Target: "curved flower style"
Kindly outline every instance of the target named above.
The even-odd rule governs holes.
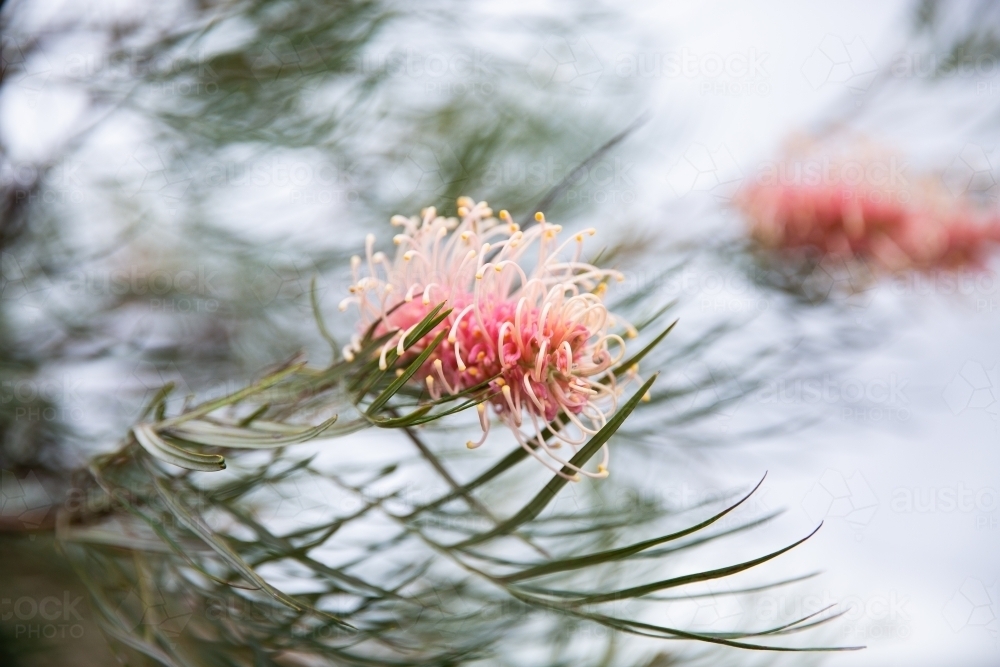
[[[991,245],[1000,241],[1000,217],[983,212],[966,201],[956,200],[933,178],[911,183],[902,177],[892,178],[894,157],[874,156],[858,152],[849,158],[823,159],[820,179],[820,161],[807,156],[783,162],[781,178],[763,178],[742,192],[736,202],[749,220],[751,236],[762,246],[781,249],[814,248],[825,255],[866,260],[888,271],[948,269],[981,265]]]
[[[424,341],[445,330],[448,337],[431,355],[417,374],[434,400],[488,382],[494,414],[511,429],[521,446],[558,474],[576,481],[580,474],[596,478],[607,477],[609,454],[606,444],[596,473],[581,469],[555,451],[564,443],[575,451],[615,413],[620,390],[613,368],[625,354],[624,338],[611,330],[618,324],[601,301],[608,280],[623,278],[617,271],[600,269],[580,259],[584,237],[596,233],[590,228],[559,244],[560,226],[546,222],[542,213],[535,214],[537,223],[523,232],[505,210],[496,219],[487,204],[463,197],[458,200],[459,219],[439,216],[433,207],[423,209],[421,218],[394,216],[391,223],[404,229],[393,238],[399,249],[393,261],[374,249],[374,235],[366,238],[367,261],[355,256],[352,261],[355,282],[340,309],[356,304],[361,314],[360,329],[393,334],[381,350],[380,366],[385,369],[387,352],[394,347],[402,354],[407,335],[438,304],[445,302],[452,312]],[[483,445],[490,429],[485,403],[477,405],[483,434],[479,441],[466,443],[471,449]],[[349,359],[360,349],[360,335],[343,351]],[[525,261],[526,254],[537,242],[537,256],[532,265]],[[631,324],[619,322],[626,336],[635,335]],[[426,346],[419,343],[408,349],[416,355]],[[550,444],[542,433],[547,430],[555,439]],[[571,245],[575,249],[567,259],[562,256]],[[563,466],[575,472],[571,476],[561,472]]]

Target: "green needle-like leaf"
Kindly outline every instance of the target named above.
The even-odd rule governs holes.
[[[680,531],[617,549],[613,549],[584,556],[556,561],[523,570],[500,578],[504,583],[511,583],[554,573],[582,568],[612,561],[622,560],[650,548],[691,534],[711,525],[738,507],[753,495],[764,481],[763,477],[755,487],[739,501],[706,520],[688,528]]]
[[[413,376],[423,365],[448,333],[441,330],[433,340],[404,370],[371,404],[365,413],[369,416],[375,416],[388,402]]]
[[[509,534],[519,526],[537,517],[569,480],[557,474],[549,482],[530,502],[512,517],[492,530],[454,545],[454,548],[462,548],[481,543],[499,536]],[[642,386],[569,462],[580,468],[600,449],[621,426],[656,380],[659,374],[654,374]],[[573,469],[564,467],[562,472],[568,475],[573,474]]]

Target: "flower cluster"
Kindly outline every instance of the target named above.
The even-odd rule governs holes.
[[[488,402],[498,419],[509,427],[521,446],[558,474],[571,479],[606,476],[609,455],[606,444],[596,473],[577,467],[558,451],[563,443],[574,451],[606,424],[616,409],[620,390],[614,368],[626,352],[623,336],[635,335],[634,327],[611,316],[602,300],[609,279],[622,279],[617,271],[601,269],[581,260],[584,238],[596,232],[591,228],[560,242],[561,227],[536,214],[535,224],[522,231],[505,210],[495,217],[487,204],[463,197],[458,200],[458,218],[439,216],[433,207],[424,209],[420,217],[393,216],[392,224],[403,229],[393,239],[398,248],[394,260],[374,250],[374,235],[366,239],[366,258],[352,259],[354,278],[350,296],[341,303],[342,311],[354,303],[360,311],[359,332],[374,328],[376,335],[393,334],[381,348],[380,364],[385,369],[387,351],[410,346],[407,354],[418,354],[440,330],[448,333],[416,375],[434,400],[485,384],[492,398]],[[412,345],[406,338],[434,307],[443,302],[452,313],[422,341]],[[491,425],[485,402],[477,405],[483,436],[467,445],[472,449],[484,443]],[[343,351],[349,359],[360,350],[360,335]],[[537,246],[537,255],[529,259],[528,251]]]
[[[837,258],[856,258],[888,271],[950,269],[981,266],[991,246],[1000,241],[1000,216],[981,210],[965,200],[952,197],[937,179],[928,178],[912,182],[900,177],[893,181],[889,164],[897,158],[861,151],[842,157],[822,158],[822,169],[808,170],[821,164],[814,151],[783,162],[781,178],[761,179],[739,195],[736,202],[749,221],[751,237],[762,246],[779,249],[810,248]]]

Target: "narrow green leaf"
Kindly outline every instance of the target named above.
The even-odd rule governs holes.
[[[669,334],[680,320],[675,320],[669,326],[652,341],[636,354],[619,364],[614,370],[615,376],[620,376],[642,360],[650,352]]]
[[[180,467],[198,471],[211,472],[223,470],[226,466],[223,456],[217,455],[206,455],[189,451],[172,444],[161,438],[152,425],[148,424],[137,424],[132,430],[134,436],[139,445],[154,457]]]
[[[204,416],[220,408],[237,403],[248,397],[265,390],[275,385],[305,367],[306,362],[298,362],[287,367],[264,378],[260,381],[230,395],[204,403],[191,409],[185,413],[158,423],[156,428],[162,428],[176,425],[186,421]]]
[[[582,568],[602,563],[624,559],[650,548],[691,534],[711,525],[741,505],[757,491],[766,477],[766,473],[750,492],[734,504],[702,522],[683,530],[656,538],[643,541],[629,546],[543,564],[538,566],[529,568],[513,574],[501,577],[500,581],[511,583],[549,574]]]
[[[414,424],[415,419],[421,417],[430,411],[433,406],[429,405],[425,405],[408,414],[397,417],[378,419],[372,418],[370,421],[380,428],[398,428]]]
[[[541,491],[523,508],[512,517],[492,530],[454,545],[453,548],[462,548],[478,544],[496,537],[508,534],[521,525],[536,518],[568,481],[563,476],[555,475]],[[590,440],[569,462],[580,468],[594,455],[621,426],[656,380],[659,374],[654,374],[644,384]],[[569,475],[575,471],[565,466],[562,472]]]
[[[338,346],[337,342],[329,331],[325,323],[319,304],[316,287],[318,276],[313,275],[310,284],[310,300],[316,325],[321,335],[331,347],[331,364],[336,361]]]
[[[403,371],[370,405],[366,412],[367,416],[374,416],[413,376],[427,360],[448,333],[441,330],[433,340]]]
[[[761,557],[735,565],[683,576],[612,592],[593,595],[584,595],[568,603],[574,606],[607,602],[639,597],[656,591],[703,581],[718,579],[741,572],[771,560],[798,546],[813,536],[823,524],[821,523],[810,534],[788,546]]]

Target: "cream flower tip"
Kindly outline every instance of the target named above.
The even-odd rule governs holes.
[[[534,216],[534,219],[538,222],[544,222],[545,218],[544,214],[541,212],[536,212]]]
[[[623,339],[632,327],[612,316],[602,301],[607,282],[619,274],[579,260],[580,246],[549,243],[562,232],[562,225],[548,224],[540,211],[535,217],[541,226],[522,232],[505,209],[495,218],[489,204],[463,197],[458,200],[459,218],[440,217],[432,206],[421,211],[421,218],[392,217],[392,223],[406,229],[392,238],[396,245],[395,256],[373,252],[373,241],[366,240],[367,263],[358,257],[353,294],[342,305],[358,305],[360,331],[389,337],[377,354],[380,368],[386,370],[388,350],[396,352],[401,365],[411,362],[435,336],[444,331],[448,341],[431,352],[413,380],[424,384],[431,400],[449,399],[483,383],[477,410],[483,437],[467,444],[472,449],[486,442],[492,418],[504,424],[527,452],[567,479],[607,476],[607,449],[597,472],[561,473],[573,454],[614,415],[623,386],[636,380],[634,373],[615,380],[615,364],[624,356]],[[442,301],[452,310],[423,340],[410,340],[408,335]],[[571,238],[581,242],[596,230],[585,229]],[[410,347],[399,354],[404,340]]]

